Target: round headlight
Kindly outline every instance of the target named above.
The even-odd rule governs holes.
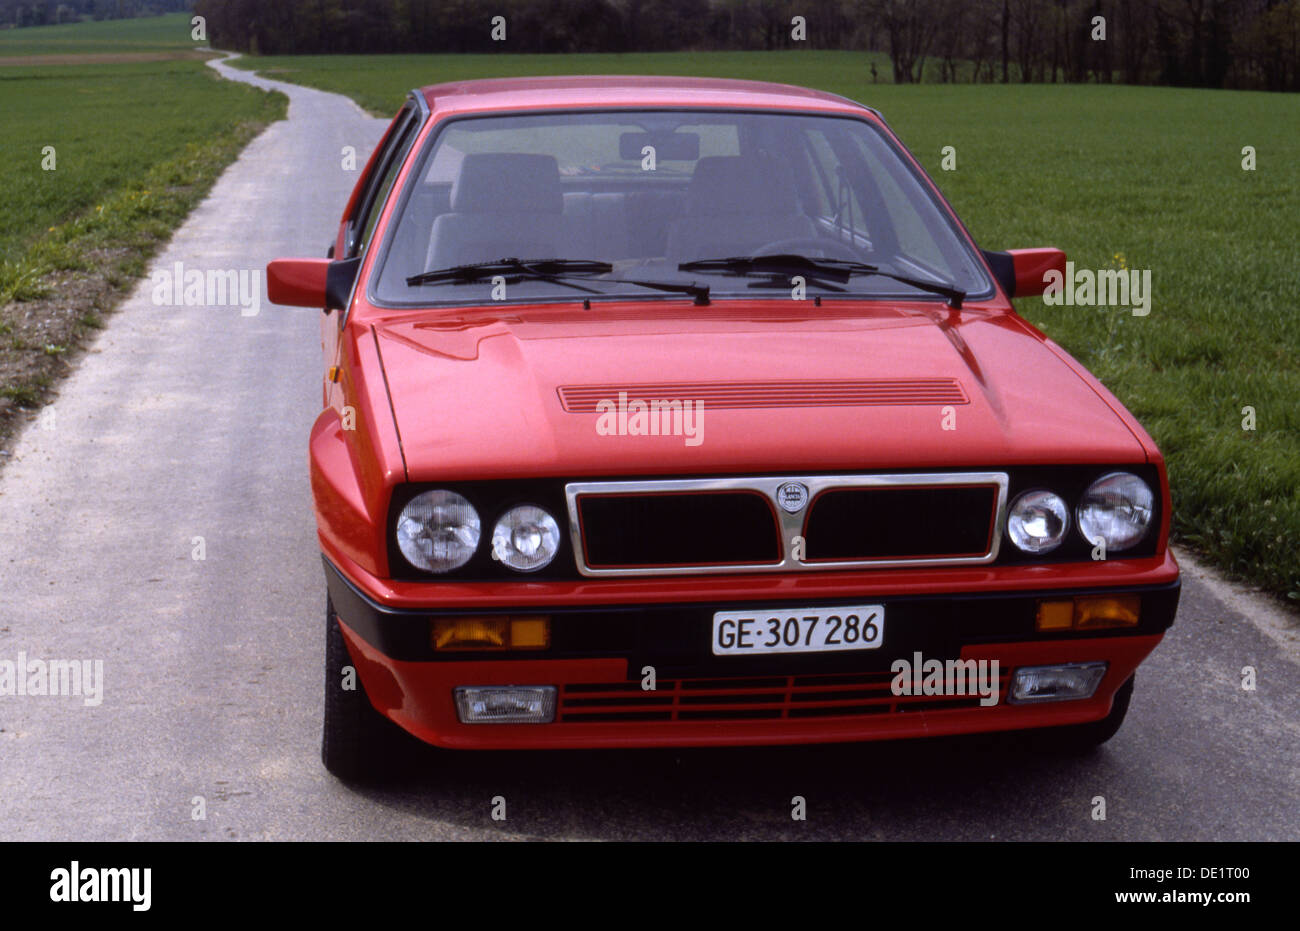
[[[521,505],[511,509],[498,520],[494,528],[492,542],[494,556],[506,565],[517,570],[527,572],[543,568],[550,563],[557,553],[560,543],[560,532],[556,520],[544,509],[531,505]]]
[[[1077,510],[1078,525],[1083,536],[1095,545],[1103,541],[1107,551],[1119,551],[1130,548],[1142,540],[1151,525],[1154,509],[1154,497],[1151,489],[1144,481],[1131,473],[1115,472],[1101,477],[1090,486],[1082,498]]]
[[[1069,508],[1060,496],[1045,490],[1030,490],[1019,495],[1012,504],[1008,515],[1007,534],[1015,546],[1026,553],[1043,554],[1054,550],[1062,543],[1069,528]]]
[[[478,511],[462,496],[447,489],[421,492],[403,507],[396,524],[396,538],[401,553],[414,567],[433,572],[447,572],[463,566],[473,555],[479,543],[481,527]]]

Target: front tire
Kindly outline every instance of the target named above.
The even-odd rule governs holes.
[[[1045,750],[1065,755],[1075,755],[1089,753],[1115,735],[1123,723],[1129,707],[1134,687],[1135,676],[1131,676],[1115,694],[1110,713],[1099,721],[1046,729],[1035,733],[1035,740]]]
[[[391,775],[400,757],[400,751],[411,739],[403,730],[375,709],[365,691],[349,654],[331,601],[327,601],[326,622],[326,657],[323,731],[321,757],[325,767],[338,778],[350,782],[369,782]],[[345,670],[352,666],[351,681],[355,688],[345,688]]]

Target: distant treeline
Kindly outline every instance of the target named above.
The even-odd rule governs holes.
[[[75,22],[88,18],[97,20],[127,18],[188,10],[193,6],[193,0],[0,0],[0,26],[36,26]]]
[[[888,51],[895,81],[1115,82],[1300,91],[1300,0],[196,0],[194,10],[206,17],[209,38],[215,46],[265,54],[420,52],[550,52],[829,48]],[[59,8],[103,17],[187,8],[187,0],[0,0],[0,22],[53,22]],[[504,41],[493,40],[494,17],[504,17]]]

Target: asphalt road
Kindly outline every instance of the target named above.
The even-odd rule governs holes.
[[[0,661],[28,657],[102,660],[103,701],[33,695],[0,697],[0,840],[235,839],[913,839],[1230,840],[1300,839],[1300,640],[1291,621],[1270,616],[1262,604],[1187,573],[1178,623],[1141,671],[1127,724],[1105,748],[1083,759],[1043,758],[1011,742],[968,739],[821,748],[470,755],[417,754],[408,780],[381,790],[354,791],[331,778],[319,763],[324,593],[308,487],[306,436],[318,408],[318,320],[312,311],[267,306],[251,317],[234,307],[155,306],[147,279],[116,314],[45,416],[25,432],[0,476]],[[156,261],[154,269],[258,269],[278,255],[322,255],[355,174],[341,169],[342,146],[356,146],[359,166],[384,127],[341,96],[275,83],[292,100],[290,114],[252,143]],[[794,795],[806,798],[807,821],[790,818]],[[1257,689],[1241,688],[1242,667],[1257,669]],[[506,820],[491,819],[494,795],[506,798]],[[1097,795],[1106,799],[1105,821],[1095,819]]]

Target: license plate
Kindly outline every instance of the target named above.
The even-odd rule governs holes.
[[[777,612],[733,611],[715,613],[713,619],[712,651],[713,655],[748,655],[865,650],[878,648],[883,644],[884,610],[883,604],[841,607],[798,609]]]

